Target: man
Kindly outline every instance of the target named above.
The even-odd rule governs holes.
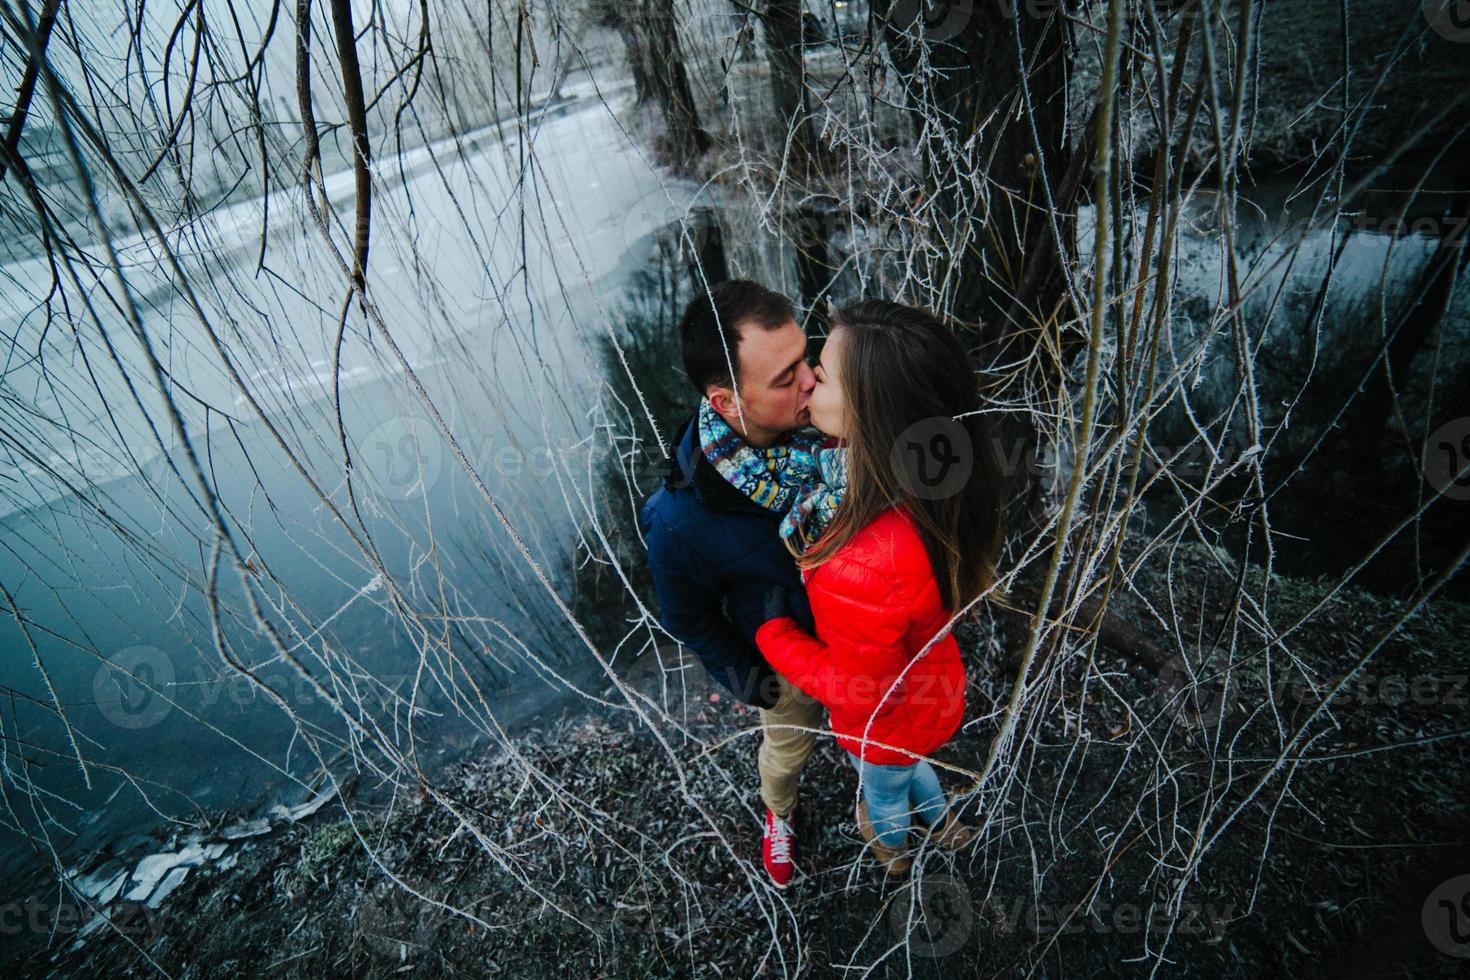
[[[814,633],[798,570],[776,529],[798,493],[802,473],[795,461],[806,458],[820,435],[808,427],[807,403],[817,382],[807,360],[807,340],[786,297],[744,279],[721,283],[690,301],[678,329],[687,377],[703,397],[699,409],[677,432],[668,477],[641,509],[640,517],[664,629],[695,653],[711,677],[744,702],[759,708],[764,732],[758,756],[762,800],[766,805],[763,863],[774,885],[784,889],[792,877],[798,773],[814,747],[815,734],[778,726],[822,727],[823,707],[772,671],[755,645],[754,634],[766,618],[764,598],[777,585],[789,591],[795,617]]]

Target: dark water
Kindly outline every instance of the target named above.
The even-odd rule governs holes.
[[[1302,234],[1307,210],[1286,184],[1269,184],[1246,189],[1240,210],[1237,259],[1246,299],[1243,318],[1253,348],[1265,499],[1245,471],[1219,486],[1200,516],[1230,549],[1293,577],[1341,576],[1355,568],[1412,515],[1419,515],[1353,577],[1353,584],[1385,595],[1414,595],[1448,567],[1470,532],[1470,492],[1440,494],[1434,464],[1448,450],[1463,465],[1470,461],[1470,401],[1470,285],[1463,274],[1467,257],[1465,224],[1445,215],[1433,191],[1409,203],[1401,193],[1371,193],[1343,209],[1343,217]],[[1221,327],[1200,358],[1191,358],[1216,309],[1227,299],[1217,225],[1208,198],[1201,202],[1194,233],[1182,237],[1176,316],[1161,358],[1166,372],[1182,364],[1192,416],[1217,436],[1227,422],[1220,460],[1198,445],[1178,458],[1173,471],[1186,485],[1200,485],[1213,464],[1216,473],[1236,462],[1251,448],[1242,404],[1234,399],[1240,380],[1231,329]],[[1150,430],[1163,455],[1182,450],[1195,435],[1178,394]],[[1178,513],[1181,491],[1163,486],[1150,496],[1150,526],[1157,529]],[[1470,582],[1463,575],[1450,582],[1446,595],[1470,599]],[[1268,549],[1263,523],[1273,530]]]
[[[16,728],[51,736],[33,772],[39,783],[81,807],[58,807],[54,834],[86,844],[120,830],[150,826],[164,813],[198,820],[202,809],[249,807],[277,793],[299,796],[318,765],[283,708],[223,662],[215,646],[203,593],[199,544],[175,522],[161,521],[149,488],[157,471],[109,485],[115,521],[159,528],[145,546],[158,564],[192,570],[190,587],[151,574],[128,545],[74,499],[7,520],[0,575],[4,582],[68,581],[65,591],[26,588],[25,614],[39,624],[67,623],[106,657],[35,629],[31,633],[88,758],[145,777],[148,785],[132,786],[105,770],[93,769],[95,788],[86,792],[34,672],[23,672],[28,651],[7,634],[9,671],[40,704],[15,703]],[[360,467],[381,476],[384,493],[364,489],[366,528],[384,563],[426,618],[417,628],[443,634],[434,673],[479,685],[500,724],[514,731],[555,706],[575,703],[600,672],[558,617],[539,583],[526,573],[504,530],[486,518],[476,490],[435,439],[426,419],[398,409],[394,380],[382,380],[357,391],[361,411],[351,416]],[[257,554],[286,585],[262,589],[280,609],[267,611],[279,629],[284,619],[320,633],[285,638],[309,673],[347,703],[358,702],[396,745],[428,766],[484,743],[485,722],[469,723],[451,697],[420,671],[424,635],[414,636],[388,605],[382,580],[346,542],[324,507],[266,453],[246,457],[240,445],[257,446],[261,431],[252,427],[210,446],[213,471],[243,478],[219,480],[221,503],[233,515],[248,515]],[[278,657],[252,623],[236,573],[227,564],[220,579],[226,646],[303,720],[329,734],[322,751],[332,755],[349,728],[305,677]],[[485,478],[510,513],[524,519],[527,499],[554,500],[559,496],[554,471],[534,458],[544,441],[507,424],[489,442]],[[543,511],[544,521],[523,533],[560,588],[568,589],[576,526]],[[432,519],[437,567],[452,591],[445,610],[465,623],[434,622],[436,575],[421,565]],[[409,432],[412,418],[428,447],[422,493]],[[406,696],[418,684],[421,692],[413,713],[391,695]],[[526,661],[521,643],[545,658],[544,670]],[[56,541],[86,558],[71,564]],[[245,475],[254,473],[269,490],[269,498]],[[330,472],[331,459],[320,458],[317,472]]]

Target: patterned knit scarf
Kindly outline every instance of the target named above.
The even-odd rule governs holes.
[[[729,483],[760,506],[785,515],[778,531],[783,538],[795,539],[799,551],[805,552],[820,536],[834,516],[846,486],[846,450],[810,425],[793,431],[787,443],[762,449],[750,447],[704,398],[699,407],[698,434],[703,453]]]
[[[846,489],[847,475],[847,449],[833,444],[827,444],[817,449],[818,477],[806,487],[801,496],[782,521],[779,530],[781,536],[789,540],[794,538],[798,551],[804,553],[817,541],[834,517]]]
[[[761,507],[777,513],[785,513],[796,503],[798,498],[820,476],[815,452],[825,436],[810,426],[794,430],[785,444],[762,448],[752,447],[716,412],[706,397],[701,402],[698,414],[698,437],[704,455],[730,484]]]

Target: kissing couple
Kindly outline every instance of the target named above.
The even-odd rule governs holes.
[[[980,408],[976,374],[953,329],[929,311],[873,299],[838,311],[816,357],[788,298],[749,280],[718,283],[691,300],[678,327],[682,361],[701,403],[676,434],[668,475],[639,512],[664,630],[694,653],[713,680],[759,711],[763,729],[757,764],[765,813],[762,857],[772,884],[784,889],[794,876],[798,776],[829,713],[831,731],[858,772],[858,828],[888,875],[908,872],[910,836],[924,832],[935,845],[952,849],[968,844],[977,831],[957,820],[927,756],[952,738],[964,713],[965,670],[948,622],[993,584],[1001,536],[1002,486]]]

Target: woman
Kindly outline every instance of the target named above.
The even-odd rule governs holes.
[[[944,323],[928,312],[886,301],[866,301],[838,313],[815,370],[817,384],[809,403],[812,424],[830,437],[816,452],[820,477],[808,486],[781,526],[781,534],[799,562],[816,630],[814,638],[785,613],[785,595],[773,594],[755,640],[771,667],[829,709],[832,729],[858,769],[862,795],[858,824],[889,874],[905,873],[912,864],[906,850],[914,816],[930,828],[933,842],[951,848],[964,845],[976,831],[957,822],[930,763],[922,758],[950,740],[963,716],[965,675],[956,641],[945,628],[955,611],[968,606],[993,583],[1001,533],[1001,485],[994,450],[979,412],[976,378],[965,351]]]

